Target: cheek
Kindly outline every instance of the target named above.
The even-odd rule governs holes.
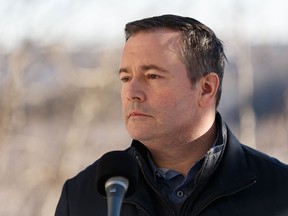
[[[125,96],[124,88],[122,87],[121,86],[120,95],[122,101],[123,103],[124,94]]]
[[[121,90],[121,103],[122,115],[124,116],[126,112],[125,106],[126,108],[127,104],[126,106],[127,103],[127,99],[126,101],[123,93]]]
[[[169,93],[165,93],[164,95],[163,93],[154,98],[153,107],[158,110],[158,111],[164,115],[171,115],[171,113],[176,111],[177,108],[181,102],[177,96],[177,95]]]
[[[186,88],[182,87],[179,84],[179,87],[177,88],[170,89],[169,91],[165,91],[158,97],[162,102],[167,104],[168,105],[175,106],[180,104],[188,100],[191,100],[192,96],[193,98],[193,93],[191,89]]]
[[[127,104],[127,98],[125,89],[122,87],[121,90],[120,94],[121,92],[120,96],[122,105],[123,107],[126,102]]]
[[[169,116],[169,111],[172,115],[176,115],[187,114],[191,113],[193,109],[197,106],[197,99],[196,94],[194,94],[191,90],[192,89],[179,89],[174,91],[169,94],[164,94],[160,97],[158,105],[164,110],[162,111],[167,111]]]

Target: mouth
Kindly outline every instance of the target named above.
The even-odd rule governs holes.
[[[133,111],[129,112],[127,116],[128,118],[139,117],[149,117],[149,115],[136,111]]]

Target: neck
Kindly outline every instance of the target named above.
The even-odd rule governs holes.
[[[186,176],[192,166],[199,160],[204,157],[207,152],[211,147],[215,141],[217,135],[217,131],[215,123],[213,123],[209,130],[201,136],[196,139],[192,140],[187,139],[183,140],[179,143],[170,143],[172,144],[163,143],[159,145],[160,143],[147,146],[151,153],[153,160],[157,167],[166,168],[174,170]]]

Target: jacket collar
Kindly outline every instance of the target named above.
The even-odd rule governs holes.
[[[186,200],[183,206],[183,210],[191,209],[189,211],[196,215],[204,209],[209,204],[221,197],[236,193],[247,188],[256,182],[256,176],[250,169],[246,159],[245,153],[243,151],[242,146],[237,139],[222,120],[221,116],[218,112],[216,115],[216,120],[220,133],[218,133],[218,139],[217,144],[222,144],[224,145],[222,153],[217,163],[214,163],[213,167],[206,169],[201,178],[202,183],[195,188],[195,194],[193,193],[191,197]],[[135,156],[146,181],[144,184],[149,184],[153,191],[157,193],[155,189],[154,180],[151,169],[147,162],[148,160],[148,149],[143,144],[136,140],[133,140],[131,147],[129,151]],[[133,196],[130,200],[137,203],[145,208],[144,203],[148,202],[149,198],[147,187],[142,187],[139,192],[141,192],[141,197],[137,196]],[[147,204],[148,209],[153,206],[153,200],[151,203]],[[192,201],[195,205],[190,205]],[[144,198],[146,202],[142,202]]]
[[[219,198],[233,194],[246,189],[256,183],[257,178],[255,174],[251,169],[247,161],[246,156],[243,150],[242,146],[234,135],[230,130],[226,124],[222,120],[220,114],[218,114],[220,118],[222,127],[222,137],[225,144],[225,149],[216,171],[213,174],[205,187],[197,197],[197,200],[194,207],[192,211],[194,213],[191,215],[196,215],[204,209],[208,205]]]
[[[227,130],[226,125],[222,123],[222,119],[219,113],[217,111],[216,118],[216,123],[218,132],[217,133],[217,139],[215,143],[213,148],[208,151],[204,159],[203,165],[201,171],[201,175],[199,176],[199,180],[206,181],[215,170],[218,166],[224,151],[227,141]],[[155,178],[153,178],[153,169],[150,163],[149,162],[149,150],[140,142],[136,140],[133,140],[131,147],[132,147],[134,156],[139,159],[138,162],[140,166],[143,170],[143,174],[151,181],[152,181],[152,177],[155,182]]]

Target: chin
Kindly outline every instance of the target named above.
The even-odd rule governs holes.
[[[143,141],[150,140],[152,138],[151,133],[148,133],[144,131],[130,131],[128,130],[129,135],[132,139],[137,140],[141,142]],[[147,134],[149,135],[146,135]]]

